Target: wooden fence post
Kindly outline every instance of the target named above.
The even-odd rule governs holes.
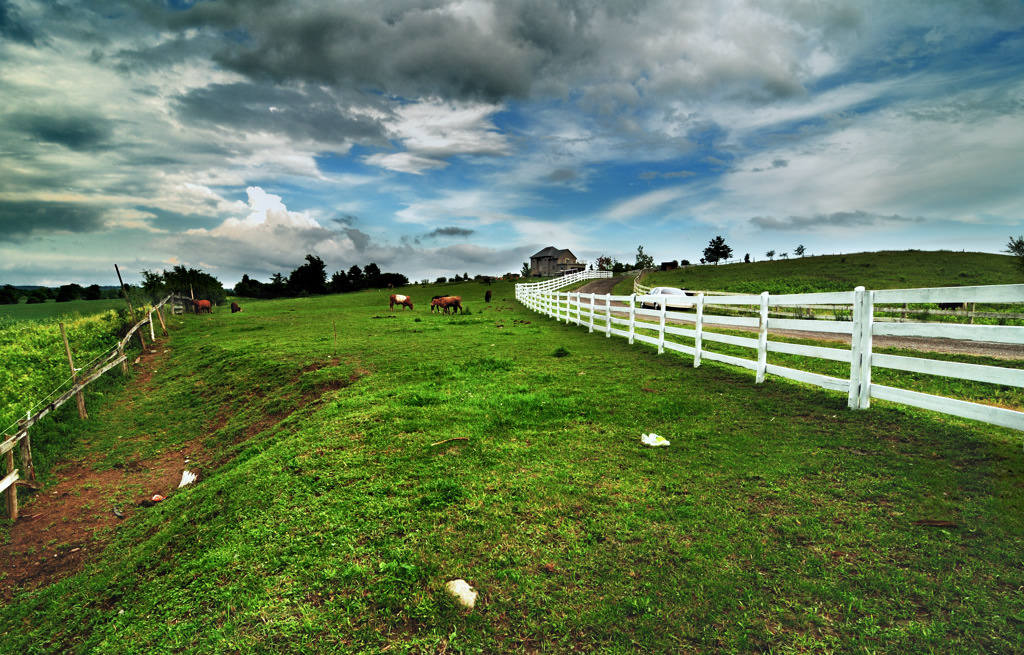
[[[153,323],[153,311],[150,311],[148,315],[150,333],[151,335],[151,342],[155,342],[155,333]]]
[[[704,306],[704,292],[699,292],[697,298],[695,325],[694,368],[700,367],[701,361],[702,337],[703,316]]]
[[[860,349],[861,362],[858,394],[859,398],[858,409],[868,409],[870,405],[870,396],[872,373],[873,327],[874,291],[865,291],[862,299]]]
[[[131,319],[133,324],[137,322],[135,311],[123,282],[123,280],[117,264],[115,264],[115,271],[116,271],[122,293],[129,307]],[[142,350],[145,351],[146,347],[142,333],[137,331],[137,333]]]
[[[158,307],[156,310],[157,316],[161,324],[162,332],[163,336],[169,336],[164,319],[162,315],[161,309]]]
[[[23,468],[29,479],[34,481],[36,477],[34,471],[34,466],[32,461],[31,446],[31,438],[27,429],[28,421],[18,421],[18,433],[24,431],[24,435],[20,442],[20,456]]]
[[[610,294],[606,294],[605,300],[606,300],[605,306],[606,312],[606,337],[609,338],[611,337],[611,330],[612,320],[611,315]]]
[[[761,293],[759,320],[758,355],[756,373],[756,383],[763,383],[765,379],[766,371],[767,341],[768,307],[769,295],[767,291]]]
[[[629,323],[628,344],[634,344],[635,322],[635,301],[636,295],[635,293],[630,296],[629,319]]]
[[[74,365],[72,354],[66,332],[65,327],[63,322],[59,322],[59,326],[71,373],[73,384],[77,386],[78,378]],[[76,402],[80,419],[88,419],[88,415],[86,409],[83,392],[79,391],[76,395]]]
[[[127,377],[129,374],[129,370],[127,360],[128,359],[122,359],[121,364],[123,375]],[[124,358],[125,353],[123,348],[119,346],[118,351],[118,358]]]
[[[593,333],[594,329],[594,315],[596,311],[596,294],[593,293],[589,294],[590,298],[589,311],[589,326],[588,333]]]

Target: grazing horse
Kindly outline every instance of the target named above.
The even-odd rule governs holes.
[[[231,311],[231,313],[234,313],[242,311],[242,309],[236,302],[232,302],[230,307]]]
[[[211,313],[212,309],[212,304],[210,300],[203,299],[201,300],[195,301],[195,309],[197,314],[206,313]]]
[[[488,289],[485,294],[485,300],[486,304],[491,302],[492,294],[492,290]]]
[[[398,304],[413,310],[414,308],[412,299],[406,295],[396,294],[390,294],[390,302],[389,309],[393,310],[394,306]]]
[[[461,302],[461,296],[442,296],[432,299],[431,304],[431,312],[436,308],[442,309],[444,314],[448,314],[450,309],[454,313],[459,313],[460,310],[464,311]]]

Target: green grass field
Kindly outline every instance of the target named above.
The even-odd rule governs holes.
[[[418,310],[389,313],[385,292],[244,303],[244,313],[173,317],[171,344],[151,378],[134,380],[123,393],[93,397],[90,421],[63,417],[79,440],[61,445],[62,455],[102,469],[199,441],[205,449],[201,482],[122,522],[103,553],[75,577],[15,597],[0,614],[0,641],[5,652],[615,652],[1019,652],[1024,650],[1024,566],[1024,452],[1017,432],[920,411],[883,406],[852,413],[841,395],[774,380],[756,386],[750,373],[710,363],[694,370],[690,360],[557,323],[518,306],[510,284],[494,284],[494,302],[484,306],[482,284],[409,289]],[[473,613],[458,610],[443,590],[446,581],[461,576],[482,594]],[[462,316],[431,315],[426,309],[434,293],[460,293],[472,313]],[[645,449],[637,439],[651,430],[672,440],[667,449]],[[52,446],[41,436],[33,443],[43,453]],[[41,558],[60,547],[43,543]]]
[[[673,286],[690,289],[725,291],[744,293],[801,293],[819,291],[847,291],[861,285],[868,289],[881,289],[1023,283],[1024,275],[1017,267],[1013,257],[1001,254],[943,251],[885,251],[840,255],[813,256],[771,261],[757,261],[749,264],[705,265],[690,266],[672,271],[657,271],[644,275],[643,283],[649,286]],[[615,290],[616,295],[632,293],[632,279],[627,283],[620,283]],[[755,259],[762,259],[763,254],[755,254]]]
[[[105,312],[112,309],[119,310],[126,307],[124,300],[120,299],[105,299],[101,300],[76,300],[58,303],[53,301],[49,301],[44,303],[0,305],[0,324],[5,320],[17,321],[58,319],[63,317],[72,318],[88,316]]]

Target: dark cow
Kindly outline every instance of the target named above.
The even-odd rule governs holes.
[[[408,296],[400,294],[391,294],[389,299],[390,301],[389,309],[393,310],[395,305],[398,304],[413,310],[414,308],[412,299]]]
[[[966,303],[938,303],[938,307],[943,310],[949,310],[966,309]]]
[[[212,305],[211,301],[204,299],[195,301],[195,308],[197,314],[206,313],[211,313],[212,309]]]
[[[488,289],[485,294],[485,300],[486,304],[491,302],[492,294],[492,290]]]
[[[236,302],[232,302],[230,307],[231,311],[231,313],[234,313],[242,311],[242,309]]]

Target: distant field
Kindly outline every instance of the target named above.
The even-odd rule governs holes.
[[[1012,256],[988,253],[940,251],[883,251],[877,252],[818,256],[722,265],[697,265],[666,272],[657,271],[645,275],[644,284],[651,286],[674,286],[691,289],[757,293],[766,290],[773,293],[794,293],[850,290],[858,286],[876,289],[1023,283],[1024,279]],[[629,293],[633,284],[629,281],[616,286],[616,293]]]
[[[124,299],[103,299],[101,300],[78,300],[58,303],[53,301],[36,304],[30,304],[0,305],[0,322],[4,319],[11,319],[16,321],[29,320],[44,320],[60,316],[81,317],[101,313],[111,309],[120,309],[126,307]]]
[[[757,386],[748,372],[665,354],[545,319],[514,302],[512,284],[495,283],[493,303],[483,304],[483,284],[408,287],[417,310],[388,312],[385,291],[244,303],[244,313],[172,317],[172,337],[154,358],[152,374],[138,375],[124,392],[92,399],[88,424],[66,423],[82,440],[63,454],[96,469],[144,470],[153,458],[185,452],[200,461],[201,481],[149,509],[134,509],[127,491],[102,496],[89,510],[109,518],[114,507],[130,507],[130,516],[106,534],[110,546],[77,576],[12,598],[0,615],[0,636],[8,652],[585,652],[1021,652],[1024,648],[1021,543],[1024,538],[1024,457],[1018,432],[881,403],[862,413],[846,410],[846,396],[772,380]],[[459,611],[443,591],[446,580],[464,577],[482,593],[475,611]],[[441,293],[461,294],[472,314],[444,317],[428,312],[429,297]],[[55,561],[72,546],[46,539],[21,556]],[[672,440],[669,449],[645,449],[637,439],[651,430]],[[62,516],[39,516],[40,525],[57,525]]]

